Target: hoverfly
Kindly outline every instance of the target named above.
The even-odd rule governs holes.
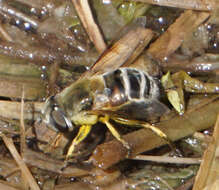
[[[158,78],[153,77],[146,71],[128,67],[121,67],[127,61],[117,62],[109,62],[103,64],[102,60],[107,57],[109,51],[117,51],[116,50],[116,44],[104,53],[92,68],[74,83],[53,97],[48,98],[42,111],[44,122],[48,124],[54,131],[72,131],[79,126],[79,132],[73,140],[67,154],[67,158],[71,157],[75,149],[75,146],[85,139],[91,130],[92,126],[97,123],[100,122],[104,123],[116,139],[119,140],[130,152],[130,148],[129,146],[115,129],[110,120],[127,125],[137,125],[151,129],[160,136],[168,140],[168,139],[164,133],[155,127],[147,123],[146,121],[150,121],[160,116],[169,110],[159,99],[161,92],[160,84]],[[136,36],[140,32],[147,31],[147,34],[153,35],[151,31],[143,28],[137,28],[135,32]]]

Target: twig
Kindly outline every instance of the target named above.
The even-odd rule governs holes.
[[[90,39],[94,44],[98,52],[101,54],[106,48],[107,47],[104,41],[100,31],[97,25],[94,20],[87,0],[72,0],[73,3],[80,19]]]
[[[0,1],[0,10],[5,13],[9,15],[18,19],[20,19],[28,23],[34,28],[38,28],[39,23],[36,19],[29,17],[21,12],[17,10],[12,7],[11,7],[6,3],[4,1]]]
[[[39,64],[42,63],[49,65],[49,63],[53,62],[54,60],[63,62],[71,64],[73,63],[76,64],[81,64],[85,60],[82,56],[82,53],[77,52],[63,51],[58,52],[56,48],[47,47],[43,46],[30,46],[26,47],[22,46],[19,44],[8,42],[2,41],[0,44],[0,54],[8,56],[14,58],[18,58],[23,60],[27,60],[31,62]]]
[[[23,156],[24,150],[26,145],[25,140],[25,132],[24,117],[24,91],[23,89],[21,101],[21,105],[20,120],[20,151],[23,158]]]
[[[195,183],[193,187],[193,190],[207,189],[211,189],[214,190],[213,185],[217,180],[219,175],[218,172],[218,157],[217,153],[219,145],[219,116],[218,114],[217,120],[215,124],[214,131],[213,135],[212,140],[209,144],[207,149],[204,154],[203,159],[203,161],[201,165],[196,178]]]
[[[18,165],[29,185],[32,190],[40,190],[39,186],[38,185],[33,177],[31,173],[27,167],[23,160],[16,149],[16,147],[15,147],[12,139],[7,137],[3,134],[0,134],[0,135],[2,138],[5,144],[9,150],[11,154],[16,161]]]
[[[199,158],[184,158],[176,157],[160,156],[156,156],[142,155],[138,155],[130,158],[131,159],[138,160],[149,161],[163,163],[181,164],[199,164],[201,163],[201,159]]]
[[[176,54],[172,54],[168,59],[168,61],[162,63],[162,67],[164,70],[165,72],[170,71],[174,72],[183,70],[186,71],[193,73],[202,73],[200,74],[206,73],[213,74],[218,71],[219,67],[218,56],[218,54],[205,54],[202,56],[196,57],[190,60],[188,58],[180,56]]]
[[[200,10],[205,11],[209,11],[215,8],[216,8],[216,1],[206,0],[172,0],[161,0],[157,1],[153,0],[134,0],[134,1],[146,3],[155,5],[164,6],[180,8],[185,9]]]
[[[42,0],[11,0],[14,1],[19,2],[27,5],[31,7],[32,7],[36,8],[41,9],[45,6]]]
[[[17,189],[16,187],[11,186],[8,182],[3,182],[5,181],[0,180],[0,189],[5,190],[19,190],[21,189]]]
[[[14,119],[20,119],[21,104],[20,102],[4,101],[0,101],[0,116],[2,117]],[[43,106],[43,103],[39,102],[31,103],[33,102],[26,102],[24,106],[24,119],[33,120],[37,119],[38,118],[40,113]]]
[[[12,42],[13,41],[11,37],[5,30],[0,23],[0,32],[5,39],[6,40],[10,42]]]
[[[21,98],[21,97],[23,86],[25,87],[25,98],[29,100],[35,100],[40,98],[44,98],[46,95],[46,85],[40,78],[26,77],[20,76],[4,75],[0,75],[0,96],[14,98]]]
[[[35,152],[27,148],[24,154],[24,159],[25,163],[29,166],[33,166],[41,169],[50,171],[66,177],[73,177],[71,176],[77,177],[86,176],[91,174],[92,172],[90,168],[85,169],[72,165],[66,166],[66,163],[60,160],[58,160],[51,158],[44,154],[43,153]]]

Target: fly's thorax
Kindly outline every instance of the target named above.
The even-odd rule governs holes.
[[[97,77],[85,78],[80,80],[72,85],[66,89],[65,88],[65,92],[62,92],[56,96],[58,101],[63,108],[73,124],[77,126],[80,125],[87,124],[92,125],[98,122],[97,121],[98,116],[94,115],[93,115],[89,112],[93,109],[94,99],[96,92],[102,91],[103,87],[103,83],[100,76],[95,76]]]
[[[89,110],[91,109],[92,105],[92,96],[90,86],[90,79],[86,78],[84,78],[74,83],[70,86],[65,89],[60,93],[56,95],[57,100],[59,103],[63,108],[68,115],[70,117],[82,111]]]

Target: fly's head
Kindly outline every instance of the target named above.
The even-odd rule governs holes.
[[[52,96],[47,99],[43,108],[41,112],[43,116],[43,122],[45,122],[52,130],[57,131],[64,132],[73,131],[75,127],[74,125],[68,117],[64,110],[56,101],[54,96]]]

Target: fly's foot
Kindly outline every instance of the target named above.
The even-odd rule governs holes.
[[[123,144],[123,145],[127,150],[127,156],[126,156],[127,158],[130,157],[131,153],[131,148],[130,146],[122,137],[117,131],[114,127],[109,121],[110,117],[107,115],[103,116],[105,117],[101,117],[100,116],[99,121],[105,124],[115,138]]]
[[[125,147],[127,151],[126,158],[129,158],[131,156],[132,150],[129,144],[127,143],[129,142],[123,141],[122,143],[124,147]]]

